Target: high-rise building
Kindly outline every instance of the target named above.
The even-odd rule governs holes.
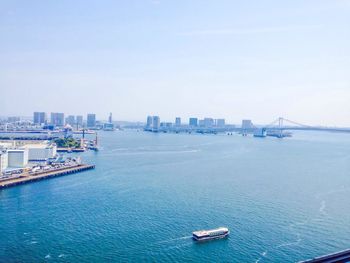
[[[34,112],[33,116],[33,120],[34,124],[36,124],[40,125],[45,124],[46,120],[46,113],[44,112]]]
[[[66,124],[68,124],[72,126],[73,127],[76,123],[75,116],[73,115],[69,115],[66,119]]]
[[[76,117],[76,124],[81,127],[83,126],[83,116],[79,115],[77,116]]]
[[[87,114],[87,126],[88,128],[92,128],[96,126],[96,115],[94,114]]]
[[[198,118],[193,118],[193,117],[189,119],[189,126],[195,127],[198,126]]]
[[[219,127],[225,127],[225,119],[217,119],[216,122],[216,126]]]
[[[109,114],[108,122],[111,123],[112,123],[112,113]]]
[[[160,120],[159,116],[153,116],[152,122],[153,126],[152,124],[152,130],[154,131],[158,131],[160,126]]]
[[[151,128],[153,123],[153,117],[152,116],[148,116],[147,119],[146,127],[149,128]]]
[[[55,125],[56,126],[64,126],[64,113],[51,113],[51,124]]]
[[[204,126],[207,128],[213,127],[214,125],[214,119],[212,118],[204,118]]]
[[[176,117],[175,122],[175,126],[181,126],[181,118],[180,117]]]

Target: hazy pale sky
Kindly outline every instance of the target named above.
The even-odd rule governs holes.
[[[178,0],[174,1],[156,0],[90,1],[86,0],[34,1],[0,0],[0,115],[13,115],[30,116],[33,111],[53,111],[75,114],[97,113],[98,119],[107,119],[109,112],[113,112],[114,119],[119,120],[145,121],[147,114],[158,114],[162,120],[173,120],[177,115],[186,119],[191,116],[225,118],[232,123],[237,123],[244,118],[250,118],[256,123],[269,123],[280,116],[308,124],[350,126],[350,0],[344,0],[210,0]]]

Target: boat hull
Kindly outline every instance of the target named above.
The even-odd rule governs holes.
[[[192,237],[192,239],[197,242],[205,242],[213,240],[221,239],[226,238],[229,236],[229,232],[226,233],[221,235],[213,236],[209,237],[205,237],[201,238],[195,236],[194,234]]]

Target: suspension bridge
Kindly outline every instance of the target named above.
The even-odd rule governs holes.
[[[280,138],[292,136],[290,131],[296,130],[317,131],[342,132],[350,133],[350,128],[327,127],[319,126],[313,126],[304,124],[294,121],[281,117],[280,117],[267,125],[257,126],[251,123],[250,127],[245,127],[242,121],[241,134],[243,135],[252,134],[256,137],[262,137],[271,136]]]

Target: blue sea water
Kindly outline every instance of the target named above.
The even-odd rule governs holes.
[[[81,155],[86,162],[96,164],[96,169],[85,172],[24,185],[0,191],[0,262],[253,262],[293,262],[345,249],[350,247],[350,134],[298,132],[288,139],[246,137],[221,135],[155,134],[132,131],[100,132],[101,151],[97,152],[87,152]],[[228,239],[198,244],[191,240],[191,231],[226,226],[232,231]]]

